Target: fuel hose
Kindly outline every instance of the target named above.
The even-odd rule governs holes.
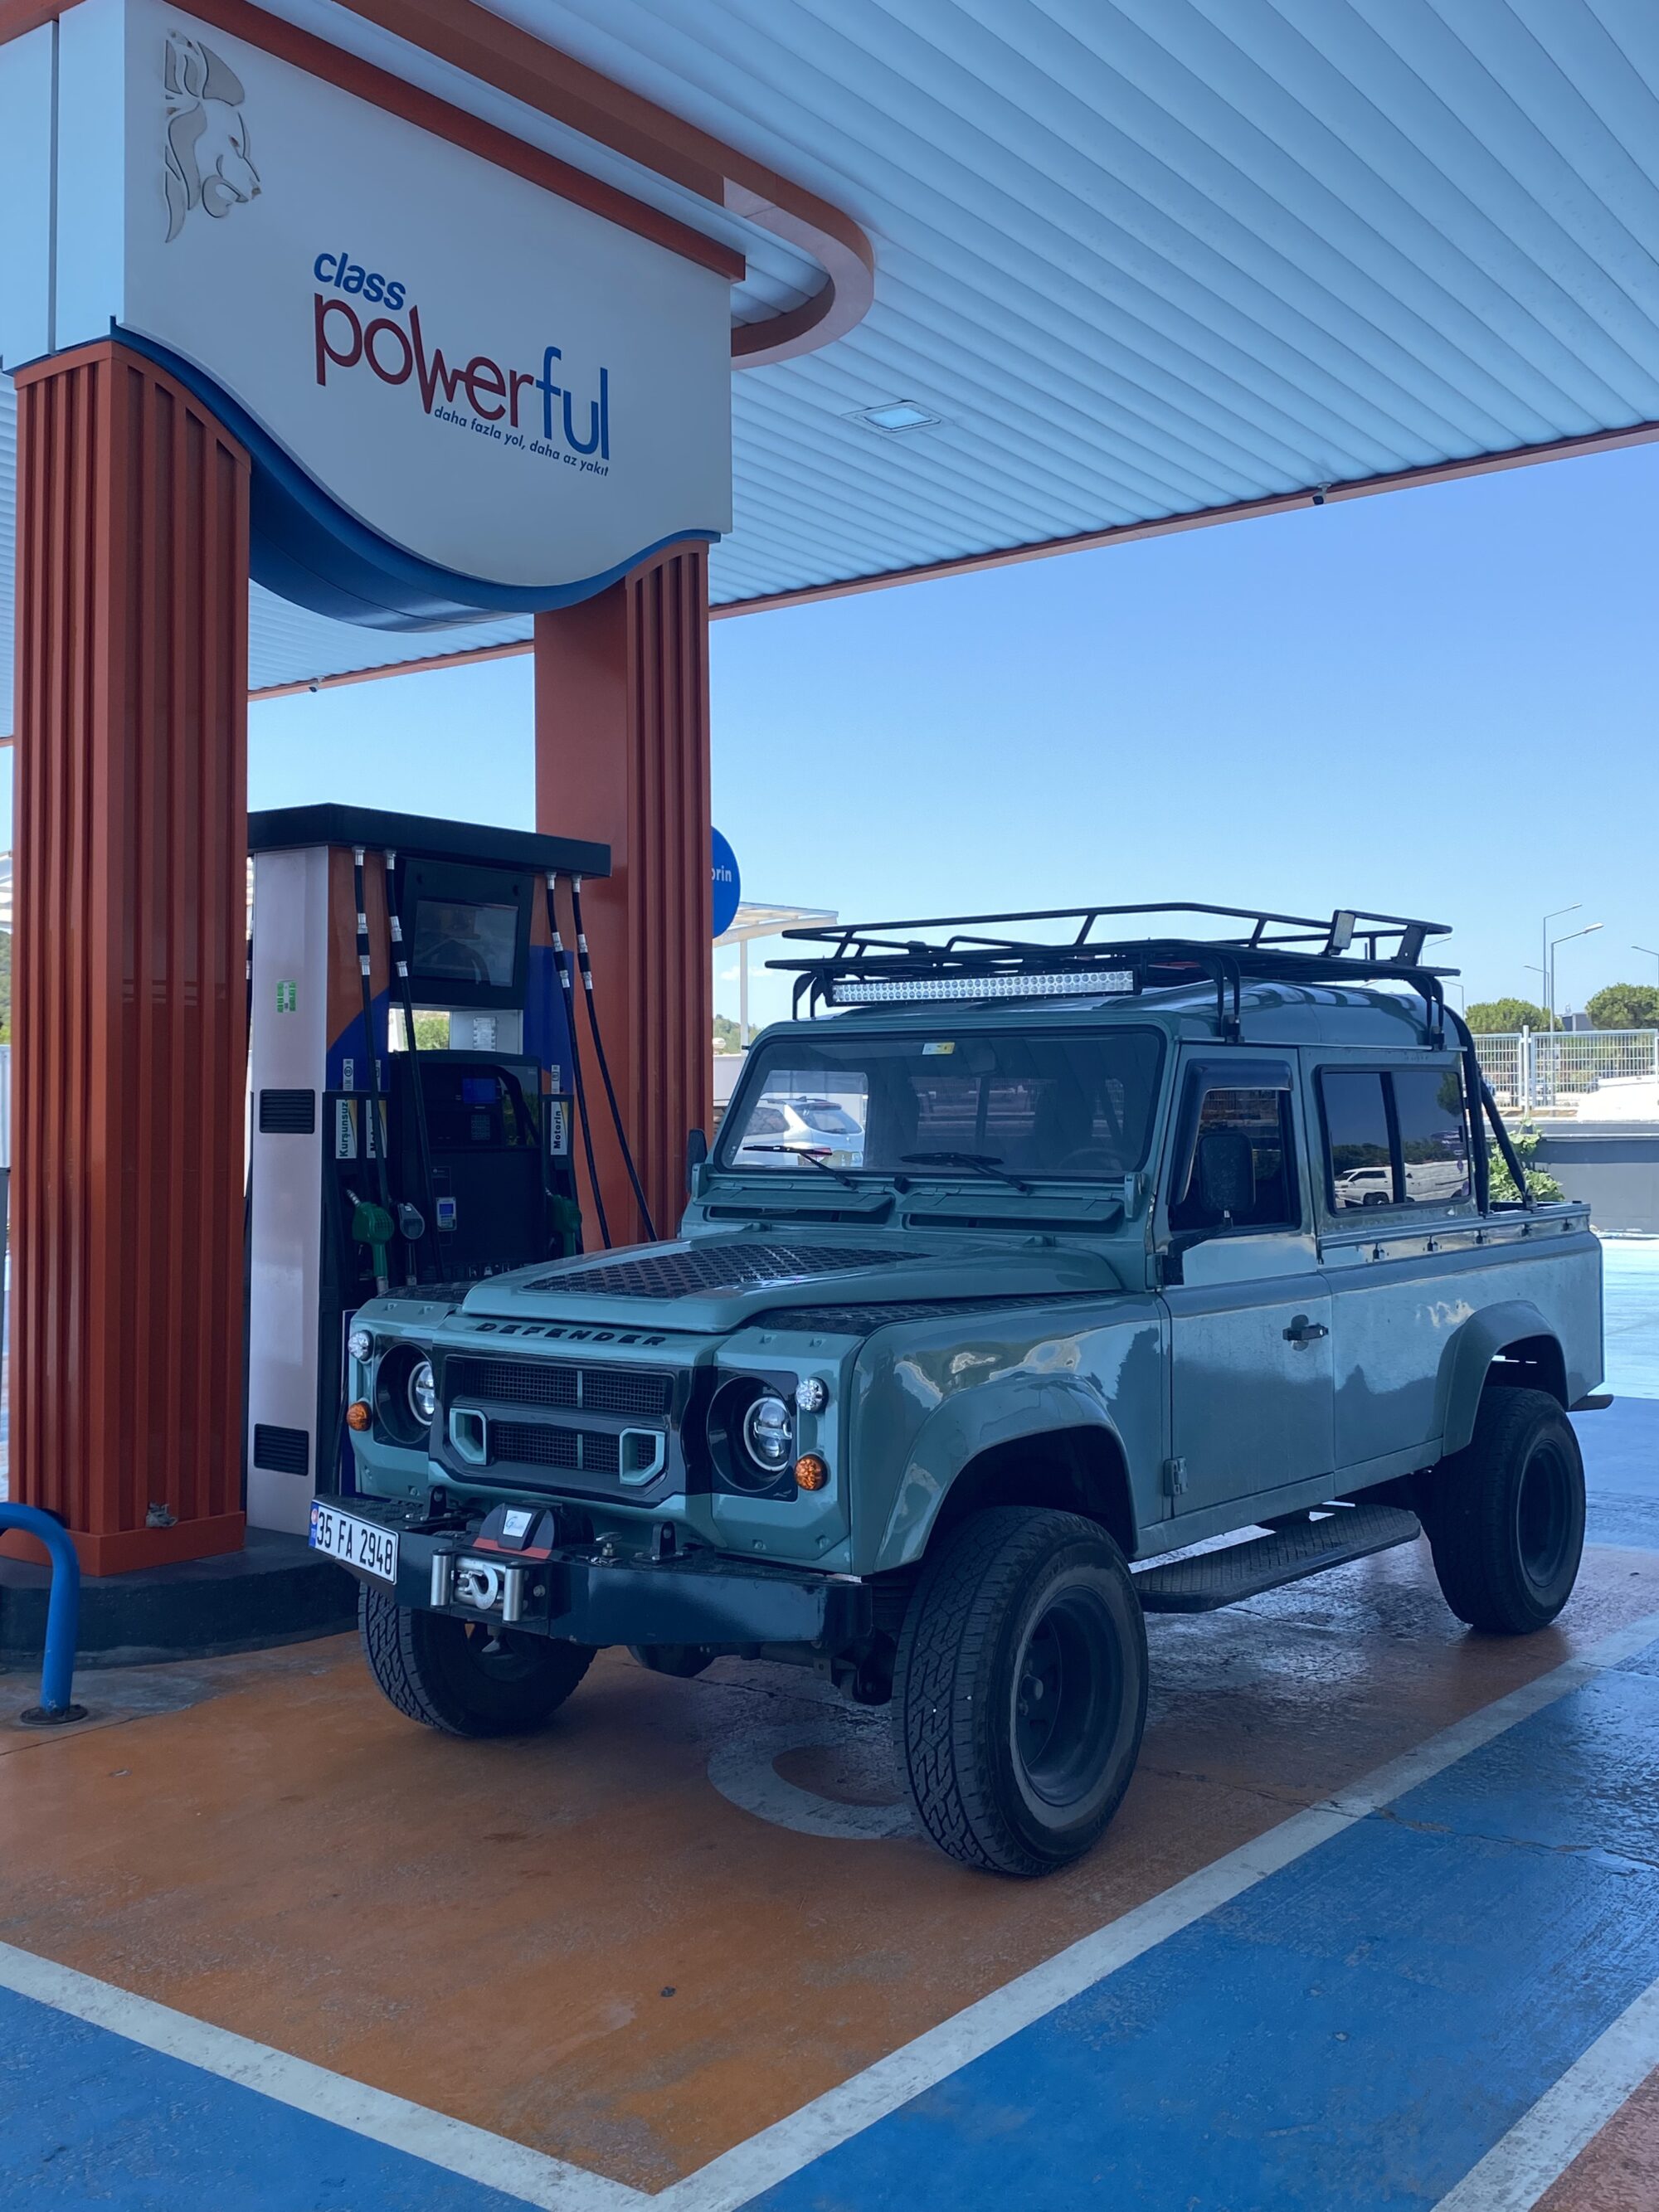
[[[368,1116],[364,1127],[365,1153],[374,1158],[381,1206],[389,1221],[393,1218],[386,1159],[373,1013],[369,938],[366,909],[365,884],[365,848],[358,844],[353,848],[354,884],[356,915],[356,934],[364,1024],[364,1045],[368,1077]],[[388,1285],[377,1268],[377,1289],[383,1293]]]
[[[609,1249],[612,1246],[596,1167],[585,1085],[569,953],[564,945],[556,912],[556,872],[550,872],[545,883],[546,908],[556,968],[562,988],[572,1064],[572,1082],[589,1182],[592,1193],[603,1248]]]
[[[628,1139],[606,1058],[596,1006],[591,959],[582,918],[580,876],[573,874],[571,880],[572,908],[578,958],[594,1049],[621,1156],[629,1181],[648,1242],[656,1243],[657,1235]]]
[[[433,1236],[434,1256],[436,1253],[435,1188],[410,976],[402,932],[396,880],[397,853],[390,849],[386,855],[387,911],[390,949],[404,1012],[406,1048],[416,1137],[421,1192],[424,1201],[424,1231]],[[410,1240],[411,1280],[418,1277],[418,1239]]]

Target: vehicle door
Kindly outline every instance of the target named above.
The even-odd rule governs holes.
[[[1176,1516],[1268,1494],[1327,1475],[1334,1465],[1329,1291],[1317,1267],[1296,1055],[1249,1048],[1184,1047],[1155,1227],[1170,1329],[1171,1455],[1166,1485]]]

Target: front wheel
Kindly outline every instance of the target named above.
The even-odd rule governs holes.
[[[1009,1875],[1039,1876],[1077,1859],[1096,1842],[1120,1804],[1136,1761],[1145,1721],[1148,1672],[1144,1620],[1123,1556],[1099,1524],[1061,1510],[996,1508],[977,1513],[949,1534],[928,1561],[906,1612],[893,1686],[898,1757],[915,1813],[935,1844],[962,1863]]]
[[[580,1683],[595,1655],[590,1648],[401,1606],[391,1595],[363,1586],[360,1589],[359,1630],[365,1656],[378,1686],[399,1712],[445,1733],[472,1738],[530,1733],[544,1726]]]
[[[1577,1578],[1584,1537],[1586,1492],[1577,1433],[1558,1402],[1547,1393],[1529,1389],[1489,1386],[1481,1399],[1469,1445],[1445,1460],[1425,1480],[1426,1520],[1437,1579],[1450,1610],[1473,1627],[1504,1635],[1528,1634],[1552,1623],[1565,1604]]]

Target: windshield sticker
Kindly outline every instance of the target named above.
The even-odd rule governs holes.
[[[945,1055],[954,1054],[957,1043],[953,1041],[924,1042],[921,1048],[924,1056]]]

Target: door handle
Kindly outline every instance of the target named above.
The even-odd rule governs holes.
[[[1283,1333],[1285,1340],[1297,1346],[1304,1346],[1328,1335],[1329,1332],[1326,1325],[1312,1322],[1304,1315],[1297,1315]]]

